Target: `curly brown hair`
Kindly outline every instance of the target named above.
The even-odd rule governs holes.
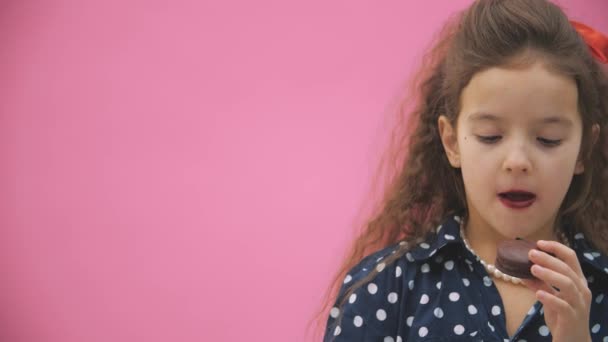
[[[558,213],[558,220],[583,232],[598,250],[608,255],[608,162],[606,125],[608,118],[608,77],[605,69],[594,59],[582,38],[573,27],[560,7],[545,0],[478,0],[465,10],[450,18],[434,40],[432,49],[424,56],[421,68],[400,100],[396,111],[397,123],[392,131],[390,141],[377,170],[374,184],[381,187],[383,196],[374,206],[370,215],[361,226],[358,234],[326,294],[322,307],[311,323],[315,324],[315,337],[322,333],[329,308],[336,302],[340,309],[351,293],[377,275],[377,270],[346,288],[341,298],[337,298],[343,279],[349,270],[369,254],[403,240],[409,243],[399,245],[399,249],[384,262],[389,264],[405,254],[408,248],[424,240],[429,232],[449,214],[466,212],[467,208],[461,170],[451,167],[445,154],[438,130],[438,118],[442,114],[455,124],[459,113],[460,94],[476,72],[496,66],[528,65],[541,59],[549,69],[575,79],[578,90],[578,103],[583,125],[583,138],[580,151],[583,158],[585,172],[574,177]],[[595,123],[601,128],[596,143],[592,141],[591,129]]]

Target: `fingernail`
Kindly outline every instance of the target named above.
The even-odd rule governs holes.
[[[538,256],[539,256],[539,254],[537,250],[531,249],[533,250],[530,250],[529,256],[532,258],[534,258]]]
[[[538,273],[542,272],[543,268],[541,266],[537,265],[533,265],[531,269],[532,273],[536,274],[540,274]]]

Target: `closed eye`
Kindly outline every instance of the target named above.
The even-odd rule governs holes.
[[[478,135],[476,136],[479,141],[486,144],[492,144],[497,142],[503,137],[499,136],[482,136]]]
[[[537,140],[542,144],[548,147],[553,147],[558,146],[561,144],[562,140],[556,139],[558,140],[553,140],[540,137],[538,137]]]

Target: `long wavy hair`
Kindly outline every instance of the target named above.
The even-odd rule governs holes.
[[[401,241],[408,241],[384,261],[389,264],[405,254],[408,248],[424,240],[429,232],[449,214],[466,212],[467,208],[461,172],[449,164],[440,139],[437,124],[439,115],[446,115],[454,126],[458,116],[460,94],[475,73],[496,66],[524,66],[540,60],[549,69],[572,78],[576,81],[578,92],[578,104],[583,126],[583,137],[580,150],[584,163],[584,173],[574,176],[565,198],[558,212],[558,220],[585,234],[598,250],[608,255],[608,155],[607,151],[608,87],[607,71],[590,54],[588,47],[558,6],[545,0],[478,0],[465,10],[450,18],[433,41],[431,49],[424,55],[421,67],[399,101],[395,112],[397,119],[390,136],[389,144],[377,169],[374,185],[381,188],[381,196],[361,225],[357,227],[357,235],[325,295],[322,305],[312,321],[316,340],[323,334],[329,309],[335,302],[340,309],[350,294],[377,275],[375,270],[345,290],[341,298],[337,298],[344,278],[348,271],[366,256],[378,250]],[[593,124],[598,124],[600,128],[598,141],[592,142],[591,128]]]

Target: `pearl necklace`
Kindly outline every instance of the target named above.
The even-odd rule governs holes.
[[[519,284],[523,284],[521,278],[516,277],[508,275],[504,273],[497,269],[495,265],[488,263],[481,258],[470,246],[464,234],[464,219],[461,219],[460,226],[460,234],[465,246],[480,262],[484,267],[488,273],[496,278],[501,279],[507,282],[510,282],[517,285]],[[563,231],[560,234],[561,241],[570,248],[568,241]]]

